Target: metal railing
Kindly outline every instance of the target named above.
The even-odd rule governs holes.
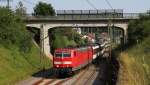
[[[145,13],[120,13],[116,14],[100,14],[96,15],[98,14],[92,15],[63,15],[49,16],[37,16],[30,14],[25,15],[24,19],[30,20],[34,19],[32,20],[41,20],[39,19],[46,20],[92,20],[107,19],[111,19],[109,18],[114,19],[138,19],[140,15],[148,15]]]

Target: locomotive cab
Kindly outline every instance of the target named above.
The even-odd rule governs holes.
[[[72,68],[72,55],[73,55],[71,50],[65,49],[59,49],[55,51],[53,61],[53,67],[59,72],[63,73],[67,73],[71,71],[72,70],[71,66]]]

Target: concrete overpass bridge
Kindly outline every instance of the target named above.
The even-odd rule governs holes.
[[[57,27],[71,27],[75,28],[79,27],[90,27],[92,30],[92,27],[108,27],[109,21],[113,22],[109,25],[113,26],[118,27],[124,30],[123,32],[124,36],[124,42],[127,42],[127,32],[128,24],[130,20],[134,20],[139,18],[137,13],[116,13],[114,16],[114,13],[112,13],[113,17],[107,16],[99,16],[98,11],[97,14],[95,14],[93,13],[88,15],[88,16],[83,13],[83,11],[81,11],[77,14],[78,13],[73,14],[73,10],[72,12],[68,14],[64,13],[57,14],[57,16],[28,16],[25,18],[24,19],[26,23],[26,26],[30,28],[35,28],[39,29],[41,34],[40,34],[42,46],[42,51],[48,56],[52,55],[51,54],[50,47],[50,42],[49,29]],[[118,15],[119,14],[118,18],[116,15]],[[81,14],[82,13],[84,14]]]

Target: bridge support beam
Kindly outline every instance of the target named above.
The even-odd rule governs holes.
[[[53,58],[51,53],[49,40],[48,29],[50,29],[50,27],[49,27],[45,24],[41,24],[40,31],[40,38],[41,48],[41,52],[45,54],[47,56],[52,60]]]

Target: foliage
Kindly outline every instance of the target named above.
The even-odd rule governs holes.
[[[51,5],[52,4],[42,3],[44,2],[39,2],[34,8],[34,13],[33,14],[37,16],[54,16],[55,15],[55,11]]]
[[[129,23],[128,32],[128,36],[129,42],[130,44],[134,44],[138,42],[142,42],[142,41],[144,38],[149,36],[150,34],[150,24],[149,26],[150,22],[150,16],[145,16],[141,15],[139,20],[134,20]]]
[[[88,40],[85,40],[81,39],[81,35],[77,33],[74,29],[70,28],[56,28],[52,29],[50,34],[52,43],[51,44],[52,48],[51,46],[52,52],[53,54],[54,49],[58,48],[62,48],[72,46],[82,45],[88,42],[86,41]]]
[[[68,41],[67,38],[60,35],[55,34],[57,35],[55,35],[55,40],[53,41],[52,46],[54,46],[54,48],[61,48],[66,47]]]
[[[18,5],[15,11],[16,14],[22,17],[26,16],[26,8],[24,7],[22,2],[20,1],[18,4]]]
[[[68,44],[68,46],[77,46],[77,44],[74,40],[70,40]]]
[[[29,32],[25,29],[25,26],[23,22],[20,17],[15,15],[15,13],[14,13],[10,10],[7,8],[1,8],[0,6],[0,13],[1,11],[0,16],[0,44],[2,44],[7,47],[9,48],[10,45],[15,45],[19,47],[21,52],[25,52],[30,51],[31,43],[31,36]]]
[[[74,33],[74,41],[79,45],[84,45],[85,43],[86,42],[82,39],[81,38],[80,34],[76,33]]]

